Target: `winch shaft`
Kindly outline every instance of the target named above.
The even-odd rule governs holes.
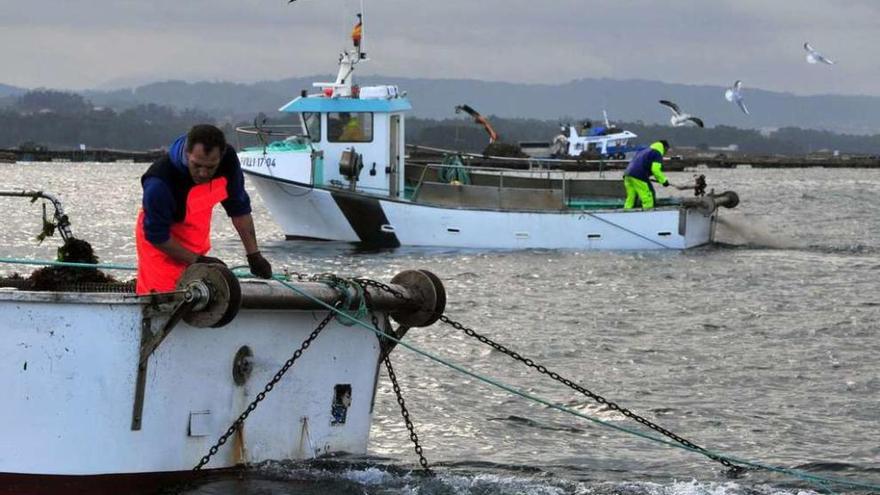
[[[342,310],[358,309],[368,304],[369,309],[387,313],[399,323],[408,327],[418,327],[433,324],[445,308],[445,291],[439,278],[426,270],[406,270],[397,274],[389,284],[363,279],[345,279],[333,277],[289,281],[249,279],[241,281],[223,265],[198,263],[189,266],[178,283],[177,289],[185,294],[184,299],[193,306],[184,318],[188,324],[199,327],[221,327],[232,321],[240,310],[323,310],[342,302]]]
[[[241,284],[241,309],[304,310],[312,310],[325,309],[318,301],[331,305],[339,299],[341,289],[317,282],[296,282],[295,286],[302,292],[296,292],[276,282],[268,282],[246,281]],[[371,287],[367,288],[373,308],[382,311],[402,311],[418,308],[417,302],[422,298],[415,299],[406,287],[388,284],[390,288],[404,297],[398,298],[386,291]],[[346,288],[349,300],[358,303],[361,296],[352,288]]]

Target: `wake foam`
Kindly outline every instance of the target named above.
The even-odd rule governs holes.
[[[261,464],[255,468],[256,472],[273,481],[271,488],[255,480],[243,481],[237,493],[269,495],[312,493],[300,489],[304,484],[319,488],[324,493],[355,493],[393,495],[582,495],[818,495],[818,492],[792,487],[781,487],[758,483],[750,484],[746,481],[701,481],[697,480],[660,482],[650,481],[608,481],[567,479],[532,466],[525,469],[506,469],[499,465],[469,466],[463,462],[435,467],[436,477],[424,476],[420,470],[396,465],[365,461],[350,461],[337,459],[323,459],[307,463],[275,462]],[[216,492],[206,485],[194,491],[184,492],[188,495],[202,495]],[[248,490],[248,483],[253,483],[254,492]]]

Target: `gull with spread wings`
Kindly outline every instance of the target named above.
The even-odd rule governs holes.
[[[833,65],[836,63],[834,61],[827,58],[813,48],[809,43],[810,42],[805,42],[803,46],[807,52],[806,57],[806,61],[811,64],[823,63],[829,65]]]
[[[673,102],[666,100],[659,100],[659,103],[669,108],[673,113],[670,119],[671,124],[676,127],[687,125],[689,122],[701,128],[705,127],[703,121],[699,118],[686,113],[681,112],[680,108]]]
[[[730,102],[735,102],[739,107],[746,115],[751,115],[743,101],[742,88],[742,80],[737,80],[732,87],[728,88],[725,92],[725,98]]]

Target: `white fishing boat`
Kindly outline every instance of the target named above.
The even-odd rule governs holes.
[[[561,127],[561,133],[555,137],[552,142],[519,142],[520,147],[524,153],[532,157],[541,158],[572,158],[577,159],[587,156],[596,156],[603,159],[616,160],[624,160],[628,154],[638,151],[645,147],[630,144],[630,141],[638,137],[635,133],[612,125],[608,120],[607,113],[603,110],[604,120],[604,126],[594,126],[590,120],[585,121],[579,126],[568,124]]]
[[[380,365],[393,346],[384,336],[402,337],[407,328],[431,324],[442,312],[446,300],[441,282],[429,272],[413,270],[398,274],[389,285],[408,301],[372,287],[366,288],[379,323],[377,334],[328,313],[329,305],[360,309],[364,291],[354,283],[239,279],[223,266],[194,264],[186,271],[175,292],[137,297],[131,283],[79,284],[38,291],[20,278],[0,277],[0,388],[5,393],[0,415],[0,494],[127,493],[195,476],[268,460],[301,460],[334,453],[366,454]],[[262,394],[265,399],[233,433],[229,428]],[[298,349],[304,349],[279,382],[276,375]],[[61,227],[62,235],[70,236],[69,228]]]
[[[476,248],[659,249],[685,249],[712,243],[719,206],[734,207],[739,202],[735,193],[709,194],[684,198],[661,198],[654,210],[623,209],[624,191],[620,178],[584,178],[582,174],[564,171],[513,172],[500,168],[467,168],[458,163],[407,163],[405,152],[405,115],[412,107],[405,94],[394,85],[360,87],[353,82],[355,67],[366,59],[362,44],[341,53],[336,81],[316,84],[317,92],[302,91],[300,96],[281,107],[280,111],[299,115],[304,133],[269,143],[278,130],[267,127],[238,128],[241,133],[259,135],[265,144],[238,150],[243,169],[288,239],[343,241],[375,247],[424,246]]]

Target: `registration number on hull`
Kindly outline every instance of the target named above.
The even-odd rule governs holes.
[[[274,168],[276,164],[275,158],[269,157],[241,157],[241,163],[242,167],[249,168]]]

